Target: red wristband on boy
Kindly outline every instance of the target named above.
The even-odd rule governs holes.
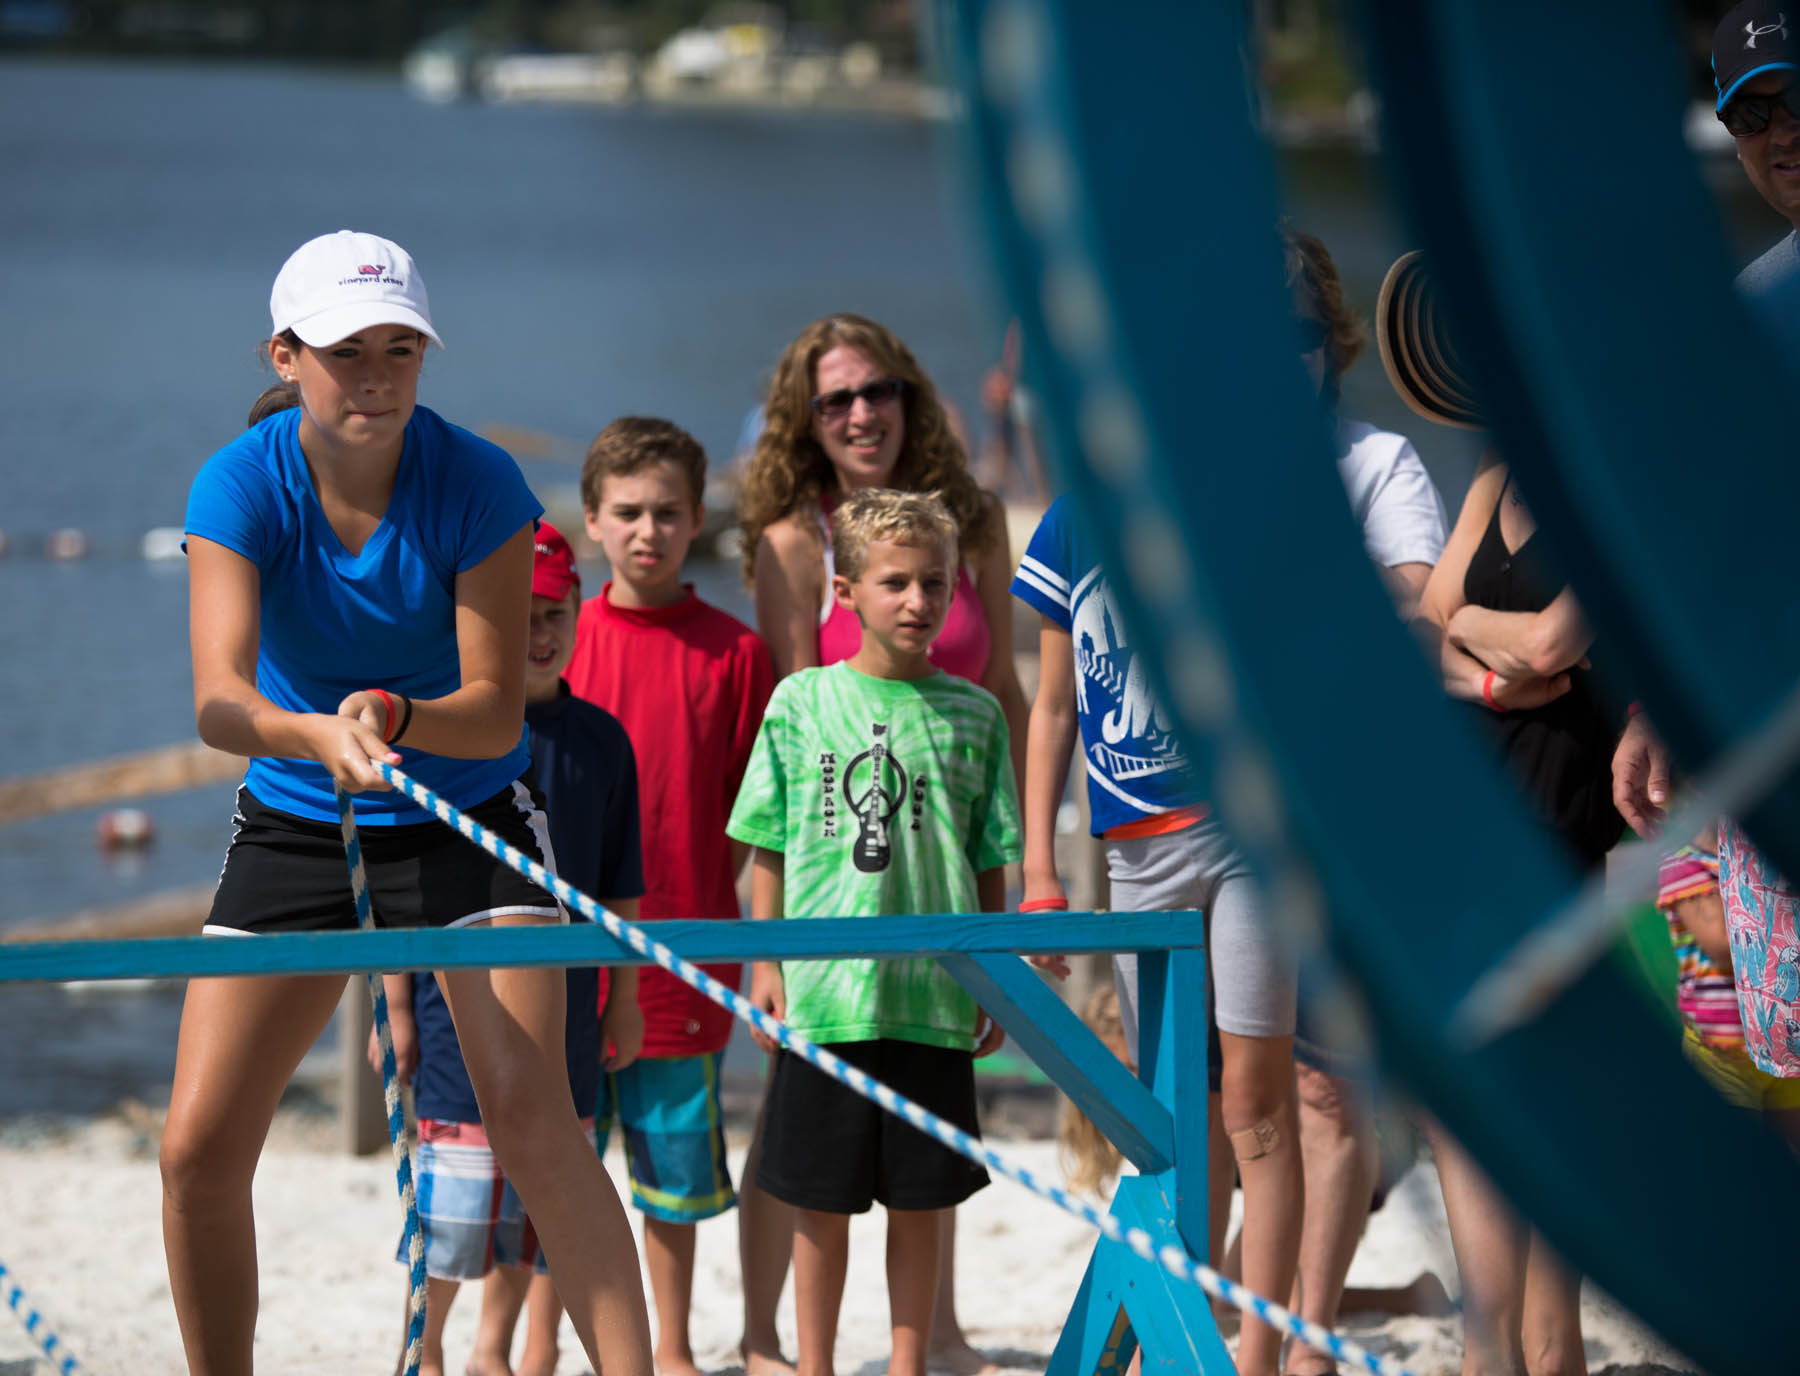
[[[1498,703],[1492,694],[1492,686],[1497,672],[1489,668],[1482,680],[1481,689],[1483,700],[1490,709],[1497,713],[1504,713],[1507,709]]]
[[[1018,910],[1021,914],[1043,911],[1066,911],[1070,907],[1066,897],[1048,897],[1022,901],[1018,906]]]

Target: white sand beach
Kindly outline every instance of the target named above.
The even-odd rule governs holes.
[[[0,1129],[0,1261],[89,1373],[176,1376],[185,1369],[163,1267],[155,1154],[158,1114],[130,1111],[63,1128],[18,1121]],[[398,1342],[405,1274],[391,1259],[401,1223],[390,1158],[336,1155],[328,1123],[284,1111],[256,1179],[262,1302],[258,1340],[261,1369],[307,1376],[389,1372]],[[999,1179],[966,1206],[960,1218],[959,1309],[969,1336],[1006,1373],[1041,1372],[1052,1350],[1095,1238],[1084,1225]],[[1424,1162],[1411,1170],[1372,1221],[1351,1277],[1353,1286],[1403,1285],[1429,1267],[1454,1291],[1455,1279],[1434,1171]],[[729,1216],[701,1227],[692,1332],[697,1356],[707,1371],[732,1372],[740,1326],[735,1224]],[[878,1376],[885,1370],[887,1317],[878,1210],[856,1222],[837,1364],[842,1376]],[[1459,1319],[1345,1315],[1343,1332],[1424,1376],[1454,1376],[1461,1358]],[[1589,1285],[1584,1302],[1590,1369],[1644,1376],[1694,1370]],[[0,1310],[0,1376],[33,1376],[51,1370],[17,1322]],[[459,1372],[474,1330],[478,1297],[465,1293],[450,1319],[446,1344],[449,1371]],[[1035,1171],[1059,1177],[1054,1145],[1043,1140],[996,1143]],[[589,1371],[565,1319],[561,1373]],[[794,1333],[791,1294],[784,1297],[780,1327],[790,1351]],[[617,1182],[624,1178],[617,1152],[607,1160]]]

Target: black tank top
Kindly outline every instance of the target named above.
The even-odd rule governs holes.
[[[1499,741],[1506,763],[1541,815],[1588,868],[1598,865],[1620,836],[1624,823],[1611,802],[1611,758],[1617,737],[1616,727],[1595,693],[1590,672],[1576,667],[1570,671],[1571,688],[1566,694],[1541,708],[1498,713],[1478,704],[1477,709],[1488,731]],[[1512,554],[1506,550],[1499,513],[1507,495],[1505,489],[1465,573],[1464,596],[1470,604],[1502,612],[1537,612],[1546,608],[1563,588],[1544,560],[1535,532]]]

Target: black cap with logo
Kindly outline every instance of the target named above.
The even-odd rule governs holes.
[[[1800,71],[1800,4],[1792,0],[1745,0],[1731,9],[1716,29],[1713,42],[1713,69],[1718,96],[1716,109],[1722,110],[1744,81],[1769,70]]]

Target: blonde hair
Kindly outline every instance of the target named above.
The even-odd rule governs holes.
[[[1076,1192],[1099,1195],[1119,1175],[1123,1160],[1122,1153],[1073,1102],[1065,1102],[1058,1130],[1058,1144],[1069,1187]],[[1083,1021],[1101,1040],[1123,1042],[1123,1027],[1115,988],[1109,983],[1094,991],[1083,1011]]]
[[[834,571],[854,582],[866,569],[869,545],[884,541],[920,549],[935,544],[945,551],[950,569],[956,567],[959,539],[956,524],[945,503],[933,494],[884,489],[859,489],[838,506],[832,517]]]
[[[1325,384],[1328,397],[1334,404],[1338,397],[1342,378],[1356,361],[1366,344],[1366,333],[1360,316],[1348,303],[1333,259],[1321,240],[1283,221],[1279,227],[1284,250],[1286,284],[1290,287],[1303,283],[1316,305],[1327,330]]]
[[[837,478],[828,457],[814,438],[811,404],[818,358],[835,347],[849,347],[861,354],[884,376],[905,381],[902,444],[888,484],[903,491],[937,493],[953,518],[962,551],[986,550],[1001,532],[996,506],[969,473],[966,453],[950,428],[943,405],[932,382],[903,343],[878,322],[853,314],[834,314],[810,323],[787,347],[776,366],[764,405],[764,425],[739,488],[739,511],[743,535],[743,576],[754,578],[756,552],[763,530],[791,513],[816,508],[821,493],[836,486]],[[811,534],[815,525],[809,518],[803,526]]]

